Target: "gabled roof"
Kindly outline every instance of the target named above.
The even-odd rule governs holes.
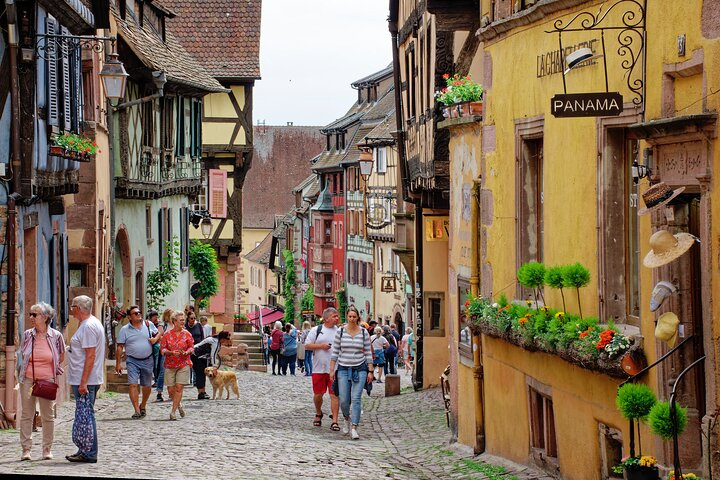
[[[176,13],[177,17],[166,25],[182,42],[185,48],[216,78],[237,78],[260,79],[259,55],[261,31],[261,12],[262,0],[162,0],[162,2]]]
[[[323,134],[346,130],[349,126],[358,121],[362,117],[365,112],[365,109],[361,109],[357,111],[352,111],[357,109],[357,105],[351,109],[351,112],[327,125],[320,130]],[[368,106],[369,104],[364,105]]]
[[[396,116],[394,115],[395,109],[393,108],[384,121],[379,124],[361,140],[362,143],[366,143],[371,145],[390,144],[395,143],[395,140],[391,134],[397,130],[396,123]]]
[[[259,245],[245,255],[244,257],[247,261],[257,263],[268,266],[271,253],[272,241],[273,234],[270,231],[260,243]]]
[[[384,69],[362,78],[352,83],[351,86],[354,88],[362,87],[363,86],[374,85],[380,82],[384,78],[390,75],[393,70],[392,63]]]
[[[124,21],[120,16],[116,6],[113,2],[110,9],[115,18],[118,30],[118,35],[127,45],[144,66],[151,70],[165,72],[168,83],[175,83],[208,92],[224,92],[228,91],[201,66],[183,47],[170,30],[166,29],[165,43],[149,21],[145,21],[141,27],[139,23],[131,9],[127,9]]]
[[[292,189],[292,193],[297,193],[309,187],[312,183],[312,182],[317,181],[317,177],[315,174],[311,174],[303,180],[297,185]]]

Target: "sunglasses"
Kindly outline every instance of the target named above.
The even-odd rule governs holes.
[[[33,313],[29,313],[29,316],[34,318],[38,316],[40,314],[36,313],[32,312]]]
[[[130,315],[140,315],[141,313],[138,309],[137,311],[131,312],[130,311]]]

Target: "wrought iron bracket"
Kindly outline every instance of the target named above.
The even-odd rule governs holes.
[[[560,19],[554,21],[552,30],[547,30],[546,33],[557,33],[558,37],[562,70],[566,69],[562,38],[562,34],[566,32],[599,31],[601,36],[606,91],[608,91],[607,60],[605,49],[605,31],[617,32],[617,55],[623,58],[620,65],[623,70],[627,87],[634,95],[632,101],[635,106],[644,106],[645,88],[646,22],[647,0],[619,0],[603,12],[602,4],[596,14],[585,11],[579,13],[566,22]],[[619,23],[613,23],[607,16],[615,10],[620,15]],[[567,95],[566,81],[563,74],[563,85],[564,91]],[[637,64],[641,65],[640,72],[636,71]],[[626,9],[620,12],[622,8]]]
[[[35,52],[39,58],[46,59],[50,56],[58,57],[58,52],[68,52],[68,55],[72,55],[76,50],[83,49],[91,50],[100,53],[104,51],[105,47],[105,42],[111,42],[113,52],[115,47],[116,37],[112,36],[107,37],[66,35],[56,34],[36,34]]]

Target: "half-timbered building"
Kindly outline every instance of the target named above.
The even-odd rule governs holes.
[[[190,209],[202,192],[201,178],[203,97],[209,93],[228,92],[182,46],[168,26],[175,14],[156,3],[134,0],[117,2],[112,11],[118,39],[118,54],[129,74],[126,99],[112,108],[113,153],[115,186],[114,243],[114,297],[118,305],[146,305],[146,280],[148,274],[172,256],[179,267],[177,286],[164,300],[165,305],[177,308],[189,302],[190,276],[188,269]],[[175,241],[179,248],[179,257],[173,252]]]
[[[169,0],[162,2],[177,15],[170,28],[186,49],[226,90],[212,93],[205,98],[202,120],[203,131],[202,144],[202,192],[193,208],[212,218],[212,233],[210,239],[203,239],[199,230],[190,230],[192,238],[208,242],[217,250],[220,267],[220,288],[218,294],[212,298],[206,313],[210,314],[210,321],[218,326],[232,322],[236,304],[241,302],[242,276],[241,260],[243,216],[242,191],[253,156],[253,89],[255,81],[260,79],[259,53],[261,10],[261,0],[238,1],[230,0],[214,0],[199,2]]]

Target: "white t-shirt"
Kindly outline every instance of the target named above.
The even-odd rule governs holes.
[[[89,318],[81,322],[76,332],[71,339],[68,354],[68,375],[67,380],[69,385],[80,385],[85,362],[86,354],[84,348],[96,347],[95,358],[92,369],[87,380],[87,385],[100,385],[103,383],[105,362],[105,339],[104,328],[98,319],[91,315]]]
[[[338,326],[328,327],[323,325],[319,337],[317,334],[317,330],[318,326],[312,328],[305,339],[305,345],[316,343],[332,345],[338,330]],[[313,373],[330,373],[330,360],[332,353],[332,348],[326,350],[322,349],[313,350],[312,363],[313,363],[312,370]]]

